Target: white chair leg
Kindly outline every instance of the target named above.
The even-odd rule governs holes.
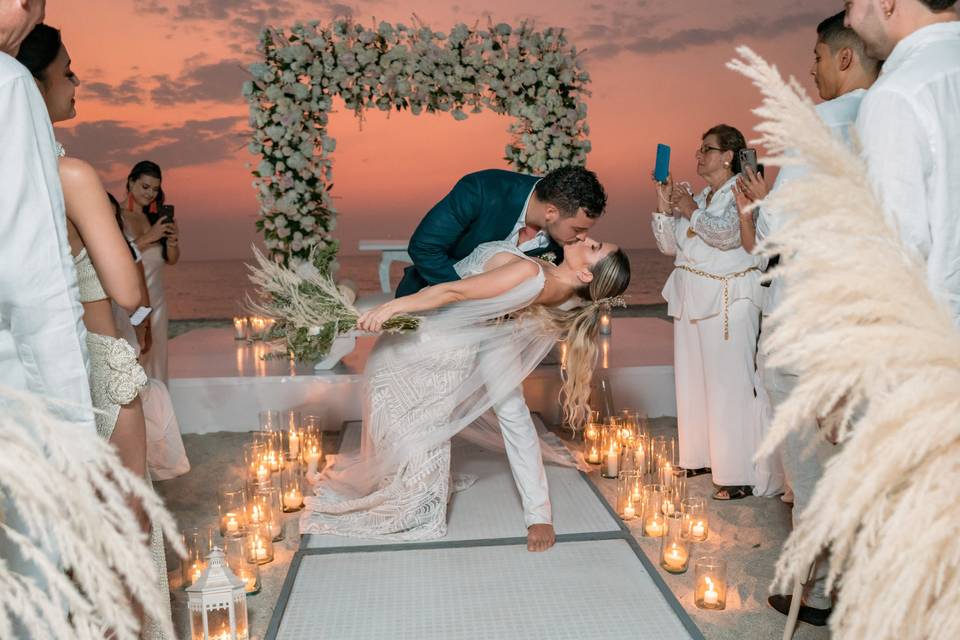
[[[798,577],[795,579],[790,608],[788,614],[786,624],[783,636],[783,640],[791,640],[797,625],[800,606],[802,602],[803,588],[802,578]]]

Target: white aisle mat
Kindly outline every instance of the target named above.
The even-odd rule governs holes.
[[[331,639],[452,640],[580,640],[584,638],[646,640],[686,640],[703,638],[673,598],[667,599],[629,542],[622,538],[592,541],[562,542],[546,553],[529,553],[523,545],[457,547],[345,552],[307,552],[302,556],[288,599],[277,606],[283,607],[276,637],[281,640]]]
[[[469,488],[453,495],[448,510],[448,534],[441,540],[452,541],[525,537],[526,531],[520,499],[504,452],[487,451],[475,445],[461,442],[455,438],[452,459],[453,474],[467,474],[477,476],[477,481]],[[598,497],[587,479],[576,469],[547,465],[546,469],[553,512],[555,530],[558,535],[609,532],[620,532],[620,525]],[[318,548],[379,545],[390,541],[370,540],[331,535],[308,535],[302,543],[300,548]],[[359,423],[350,423],[341,446],[348,448],[359,442]]]

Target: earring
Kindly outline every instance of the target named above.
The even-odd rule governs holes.
[[[730,165],[730,162],[724,162],[724,166],[727,167],[731,166]]]

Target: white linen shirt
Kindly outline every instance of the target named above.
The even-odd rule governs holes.
[[[960,325],[960,21],[936,24],[919,29],[899,42],[885,63],[881,75],[863,100],[856,125],[871,182],[887,212],[897,226],[903,241],[926,261],[928,284],[935,295],[949,305],[955,324]]]
[[[856,122],[861,103],[866,93],[866,89],[857,89],[831,100],[820,103],[816,108],[817,114],[830,129],[834,136],[844,141],[848,146],[852,146],[852,132]],[[783,225],[782,212],[773,212],[767,207],[760,207],[756,223],[756,238],[760,242],[774,233]],[[807,166],[801,165],[786,165],[781,168],[771,190],[772,193],[789,181],[801,177],[807,173]],[[778,277],[772,280],[768,289],[764,309],[765,316],[772,314],[783,295],[783,279]]]
[[[710,189],[705,189],[694,197],[698,207],[689,219],[658,213],[653,214],[652,226],[658,247],[664,254],[676,256],[675,263],[677,267],[685,266],[718,276],[728,276],[761,265],[761,258],[744,250],[740,242],[739,220],[733,190],[737,176],[733,176],[717,189],[709,205],[705,202]],[[666,282],[662,294],[668,303],[668,313],[671,317],[692,320],[708,318],[723,312],[723,282],[675,268]],[[760,284],[762,275],[757,271],[728,280],[730,304],[740,299],[749,299],[759,308],[763,307],[764,291]],[[687,233],[691,229],[696,233],[692,236]]]
[[[55,139],[47,111],[34,79],[26,69],[10,56],[0,53],[0,112],[4,120],[0,130],[0,173],[3,177],[0,192],[0,384],[27,390],[51,400],[63,401],[70,406],[55,410],[69,422],[92,435],[96,434],[89,388],[87,353],[77,277],[67,238],[65,210],[59,178]]]
[[[549,238],[546,231],[542,229],[532,238],[522,243],[518,242],[520,232],[527,224],[525,220],[530,200],[536,187],[534,186],[527,198],[518,220],[510,234],[506,239],[511,242],[517,245],[521,251],[526,252],[547,247],[549,244]]]

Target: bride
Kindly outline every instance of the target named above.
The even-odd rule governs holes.
[[[393,540],[424,540],[446,535],[446,506],[451,493],[450,439],[467,426],[478,427],[480,416],[517,388],[560,338],[567,344],[563,390],[564,418],[571,424],[582,424],[589,413],[590,380],[596,357],[595,337],[599,329],[600,306],[625,292],[630,280],[629,260],[617,246],[589,239],[565,247],[563,262],[557,266],[526,256],[510,241],[484,243],[454,266],[461,280],[439,284],[391,301],[361,315],[357,328],[377,333],[385,321],[399,314],[421,314],[426,316],[418,332],[380,336],[368,360],[364,375],[363,433],[359,452],[331,456],[301,519],[301,532]],[[551,523],[538,523],[528,526],[528,549],[535,551],[548,549],[555,541]],[[539,448],[533,420],[527,420],[532,435],[526,441]],[[566,310],[578,298],[582,304]]]

